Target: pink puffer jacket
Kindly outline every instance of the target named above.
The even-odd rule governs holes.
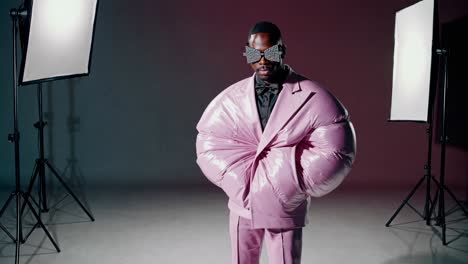
[[[310,196],[320,197],[335,189],[343,180],[350,170],[355,158],[356,145],[354,129],[351,123],[346,109],[329,91],[318,84],[296,73],[291,70],[283,86],[264,131],[262,131],[255,100],[254,75],[232,85],[223,91],[209,104],[197,125],[198,134],[196,144],[197,162],[205,176],[213,183],[224,190],[229,198],[228,207],[239,215],[252,220],[253,228],[288,228],[301,227],[307,224],[307,213],[310,202]]]

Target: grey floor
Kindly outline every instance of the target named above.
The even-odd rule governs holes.
[[[21,248],[21,263],[65,263],[70,264],[81,263],[121,264],[140,263],[198,263],[209,264],[230,263],[230,253],[227,200],[219,190],[186,187],[181,189],[173,188],[156,189],[146,188],[108,188],[88,190],[79,194],[90,208],[96,218],[96,222],[91,222],[69,196],[63,199],[59,190],[49,195],[51,212],[41,215],[63,252],[57,253],[40,228],[36,230]],[[448,218],[448,246],[443,246],[438,235],[439,228],[425,225],[421,218],[408,207],[404,208],[388,229],[384,225],[410,190],[398,191],[361,189],[353,190],[342,188],[327,196],[313,200],[309,217],[310,223],[304,230],[302,263],[316,263],[325,264],[348,263],[372,264],[421,263],[468,263],[468,221],[448,198],[447,210],[452,212]],[[14,245],[0,229],[0,264],[14,263]],[[0,221],[13,231],[15,225],[12,207]],[[416,207],[421,209],[423,195],[418,192],[410,202]],[[29,214],[25,219],[26,230],[33,222]],[[265,249],[260,263],[269,263]],[[4,191],[0,196],[3,203],[9,195]]]

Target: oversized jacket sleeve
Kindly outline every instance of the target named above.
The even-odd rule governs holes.
[[[196,143],[197,163],[204,174],[212,183],[221,188],[229,195],[238,195],[239,189],[234,190],[231,186],[227,189],[222,187],[223,178],[229,174],[229,179],[237,181],[241,184],[233,186],[243,186],[245,183],[245,176],[250,168],[256,150],[253,144],[249,144],[246,140],[240,140],[236,135],[238,126],[242,123],[242,119],[239,115],[240,111],[234,97],[233,99],[227,92],[228,89],[221,93],[208,105],[196,127],[198,132]]]
[[[344,179],[350,170],[355,158],[356,146],[355,132],[347,111],[334,96],[327,92],[317,97],[319,97],[311,112],[311,127],[304,139],[298,145],[296,149],[296,165],[297,173],[307,194],[316,197],[322,196],[334,190]]]

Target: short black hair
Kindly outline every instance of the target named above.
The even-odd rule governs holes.
[[[249,42],[251,34],[262,33],[267,33],[270,35],[270,39],[272,43],[278,43],[281,39],[281,33],[279,27],[274,24],[270,22],[266,21],[261,21],[259,22],[258,22],[250,29],[247,42],[248,40]]]

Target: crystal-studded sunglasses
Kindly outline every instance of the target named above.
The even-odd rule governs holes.
[[[243,54],[246,58],[247,59],[247,63],[251,64],[261,60],[261,57],[264,56],[267,60],[275,62],[280,62],[281,60],[281,56],[283,52],[284,51],[280,50],[280,46],[281,45],[277,44],[262,52],[258,50],[248,46],[245,46],[245,51]]]

